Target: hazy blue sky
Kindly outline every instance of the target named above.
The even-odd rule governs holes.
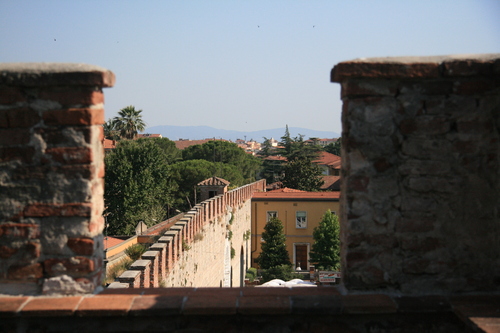
[[[131,105],[142,110],[148,126],[163,125],[205,125],[223,129],[250,131],[288,126],[340,132],[340,87],[328,81],[330,70],[338,62],[361,57],[479,53],[500,53],[500,0],[446,1],[435,0],[361,1],[237,1],[90,1],[44,1],[0,0],[0,62],[74,62],[98,65],[114,71],[117,78],[115,88],[106,89],[106,119],[114,117],[120,108]]]

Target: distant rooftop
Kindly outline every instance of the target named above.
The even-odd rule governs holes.
[[[299,200],[316,201],[338,201],[340,197],[340,192],[281,192],[279,190],[275,191],[263,192],[255,192],[252,197],[252,200],[261,201],[266,201],[270,200],[277,201],[275,200],[286,201],[295,201]]]
[[[230,184],[230,182],[224,179],[214,176],[213,177],[206,179],[196,185],[201,186],[226,186]]]
[[[196,140],[182,139],[174,141],[177,148],[181,150],[193,145],[200,145],[206,143],[210,141],[227,141],[229,140],[208,138],[209,139]]]

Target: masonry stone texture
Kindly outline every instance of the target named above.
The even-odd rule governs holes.
[[[358,59],[337,64],[331,72],[331,81],[341,83],[343,103],[341,225],[342,286],[338,287],[296,288],[197,288],[202,285],[239,287],[246,262],[246,235],[251,212],[250,199],[253,192],[266,188],[262,180],[199,203],[153,245],[144,257],[111,286],[96,295],[79,295],[99,292],[103,271],[103,131],[103,88],[114,85],[114,74],[100,67],[76,64],[0,64],[0,331],[138,331],[278,331],[407,332],[420,331],[463,332],[495,332],[500,326],[500,220],[500,164],[500,54],[459,56]],[[67,295],[63,297],[32,297],[41,293]],[[163,279],[169,288],[154,288]]]
[[[113,86],[114,74],[100,67],[77,64],[13,64],[0,64],[0,278],[0,293],[38,294],[42,289],[48,293],[55,291],[43,285],[52,278],[67,276],[63,281],[71,280],[73,284],[80,284],[83,290],[92,291],[101,284],[103,255],[102,238],[103,181],[104,171],[102,140],[103,136],[102,125],[104,121],[104,96],[101,88]]]
[[[412,294],[496,291],[500,290],[500,136],[500,55],[402,58],[383,58],[361,59],[340,63],[331,71],[331,81],[341,83],[343,104],[342,117],[342,239],[343,281],[347,289],[353,291],[382,290]]]

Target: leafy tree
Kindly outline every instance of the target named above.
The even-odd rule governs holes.
[[[340,228],[337,215],[328,210],[323,216],[319,226],[314,228],[313,234],[314,242],[310,254],[310,262],[315,264],[316,267],[325,267],[323,268],[331,267],[337,271],[340,267]]]
[[[288,125],[286,125],[285,133],[281,138],[281,140],[280,144],[283,148],[282,149],[282,155],[287,157],[292,153],[294,140],[291,137],[289,132]]]
[[[248,154],[234,143],[223,141],[217,141],[210,141],[201,145],[194,145],[187,148],[182,151],[182,155],[184,160],[202,159],[207,161],[224,163],[236,166],[241,172],[246,183],[255,181],[256,172],[259,170],[261,163],[259,159],[249,154]]]
[[[289,258],[289,254],[286,248],[286,237],[284,234],[282,222],[273,216],[265,225],[262,235],[261,252],[256,260],[262,269],[267,269],[282,265],[291,265]]]
[[[340,138],[338,138],[338,140],[329,144],[324,147],[324,150],[327,152],[334,154],[338,156],[341,156],[341,147],[342,139]]]
[[[274,183],[282,180],[284,174],[283,167],[287,160],[273,159],[263,159],[262,166],[260,176],[265,179],[268,184]]]
[[[171,175],[164,151],[151,140],[135,141],[120,141],[115,150],[105,156],[106,173],[105,178],[105,191],[104,195],[106,207],[106,213],[110,213],[106,219],[109,224],[108,232],[113,235],[130,235],[134,233],[137,223],[142,220],[147,226],[151,226],[162,220],[167,213],[167,208],[171,199],[171,193],[177,188],[171,181]]]
[[[128,139],[133,139],[137,134],[137,133],[145,130],[146,125],[142,119],[142,110],[136,110],[134,106],[127,106],[119,111],[118,116],[114,118],[116,129],[120,131],[120,137]]]
[[[161,148],[165,154],[167,163],[172,164],[182,159],[182,152],[176,147],[175,142],[167,138],[141,138],[137,140],[140,144],[141,143],[146,140],[149,140],[153,142]]]
[[[307,158],[311,160],[317,157],[321,150],[321,146],[317,145],[312,145],[308,144],[303,140],[303,136],[299,135],[298,137],[294,138],[292,145],[291,152],[287,156],[288,160],[291,161],[298,158]]]
[[[306,191],[318,191],[323,184],[321,168],[316,164],[312,162],[313,157],[307,156],[301,156],[295,158],[287,163],[284,167],[284,177],[282,181],[285,187]]]
[[[117,124],[115,120],[111,119],[110,119],[105,123],[103,125],[105,138],[109,139],[110,140],[119,140],[120,138],[120,132],[117,128],[116,124]]]
[[[183,211],[189,210],[195,203],[195,198],[194,193],[196,184],[215,175],[228,181],[231,183],[230,187],[244,185],[244,179],[237,167],[228,164],[211,162],[204,160],[189,160],[185,161],[179,162],[171,166],[171,170],[174,182],[178,184],[178,190],[174,195],[173,204],[176,209]]]
[[[262,143],[261,148],[258,154],[259,156],[266,157],[272,155],[272,151],[273,149],[272,145],[271,140],[265,137],[262,138],[264,138],[264,142]]]

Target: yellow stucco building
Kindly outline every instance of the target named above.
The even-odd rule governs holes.
[[[289,189],[286,188],[277,190],[265,192],[258,192],[253,194],[252,203],[252,266],[257,267],[255,260],[259,255],[261,251],[262,234],[266,223],[271,217],[277,217],[283,224],[284,228],[284,232],[287,238],[286,244],[290,259],[295,268],[299,267],[303,270],[308,270],[310,265],[309,260],[309,252],[314,241],[312,236],[314,228],[318,226],[324,213],[329,209],[338,214],[340,192],[308,192]]]

